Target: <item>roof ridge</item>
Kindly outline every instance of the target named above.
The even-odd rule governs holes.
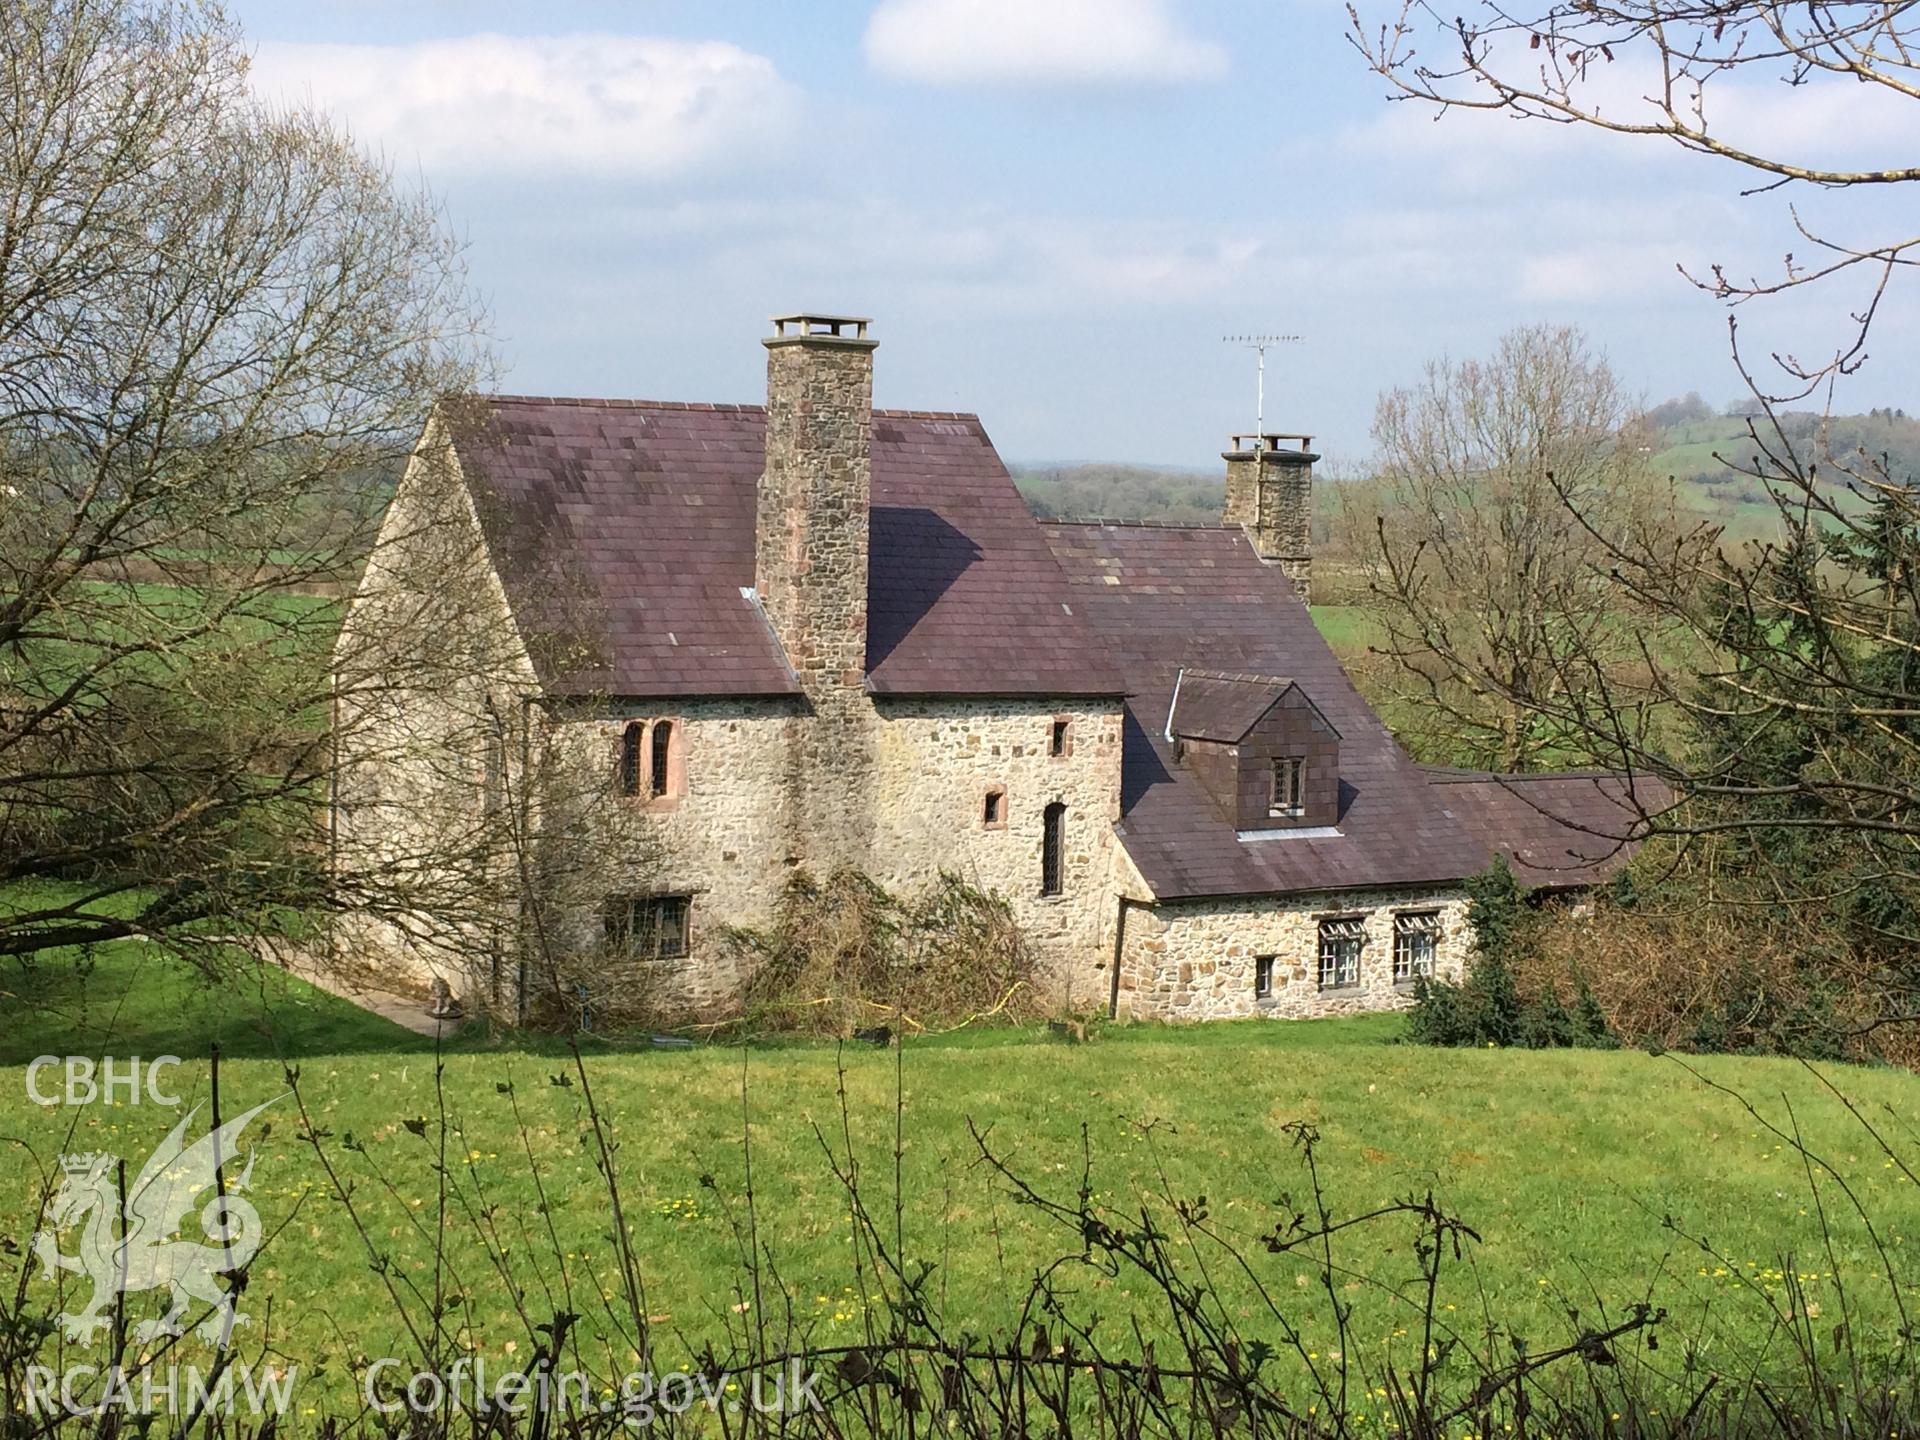
[[[490,404],[533,405],[622,410],[664,410],[701,413],[764,414],[765,404],[754,402],[700,402],[607,397],[560,396],[501,393],[488,393],[472,397]],[[874,418],[980,422],[977,412],[876,408],[871,413]]]
[[[534,405],[579,408],[624,409],[658,409],[693,412],[738,413],[763,410],[764,406],[729,402],[694,402],[605,397],[560,396],[496,393],[487,393],[472,398],[491,404]]]
[[[1297,683],[1289,677],[1259,673],[1216,670],[1200,667],[1182,667],[1182,672],[1186,677],[1218,680],[1230,682],[1280,686],[1290,686]]]
[[[1100,528],[1135,528],[1165,530],[1195,530],[1210,533],[1228,532],[1240,528],[1221,522],[1211,523],[1093,518],[1089,519],[1073,519],[1054,517],[1036,517],[1042,526]]]
[[[1442,783],[1508,783],[1578,779],[1626,779],[1633,775],[1642,775],[1654,778],[1651,770],[1632,771],[1594,767],[1554,772],[1500,772],[1459,767],[1421,765],[1421,769],[1430,780]]]

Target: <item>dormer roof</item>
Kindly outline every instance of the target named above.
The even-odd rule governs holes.
[[[1290,691],[1296,692],[1337,737],[1339,731],[1295,681],[1286,677],[1183,667],[1177,674],[1165,733],[1177,739],[1195,739],[1236,744]]]

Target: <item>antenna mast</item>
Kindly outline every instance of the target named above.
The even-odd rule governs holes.
[[[1234,344],[1253,349],[1257,356],[1256,436],[1264,435],[1264,369],[1266,349],[1272,346],[1301,342],[1302,337],[1296,334],[1241,334],[1223,336],[1223,343]]]

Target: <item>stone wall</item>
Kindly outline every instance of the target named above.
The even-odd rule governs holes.
[[[1106,1001],[1103,945],[1119,794],[1121,711],[1047,700],[867,700],[865,714],[846,721],[869,730],[870,790],[854,797],[869,813],[874,841],[865,873],[903,898],[936,885],[943,870],[1006,897],[1041,962],[1052,997],[1071,1008],[1089,1009]],[[704,1004],[724,1000],[739,980],[721,964],[716,932],[724,925],[764,925],[788,879],[803,864],[825,873],[808,846],[791,842],[808,824],[785,812],[792,793],[782,785],[796,731],[807,724],[792,701],[742,699],[617,706],[605,716],[568,722],[570,744],[612,776],[622,731],[630,719],[671,719],[682,728],[684,791],[672,801],[620,800],[619,808],[634,831],[609,878],[610,892],[692,894],[691,955],[653,978]],[[1042,815],[1055,800],[1066,806],[1063,886],[1057,897],[1041,897]],[[1048,739],[1056,718],[1070,724],[1068,754],[1051,756]],[[1001,825],[987,826],[983,806],[989,787],[1004,791]]]
[[[1439,978],[1459,979],[1472,949],[1466,897],[1457,889],[1440,890],[1386,890],[1313,896],[1162,903],[1129,910],[1121,968],[1120,1012],[1138,1018],[1196,1020],[1263,1015],[1276,1018],[1308,1018],[1401,1008],[1411,1003],[1411,987],[1396,985],[1391,976],[1394,912],[1438,910],[1440,925],[1435,971]],[[1318,921],[1324,916],[1364,916],[1366,934],[1358,986],[1322,991],[1318,984]],[[1255,998],[1255,961],[1261,955],[1275,956],[1272,998]]]
[[[601,876],[607,893],[691,895],[689,955],[684,959],[648,963],[636,979],[661,988],[663,1002],[677,999],[696,1009],[722,1005],[735,998],[739,977],[721,963],[717,933],[727,925],[758,927],[770,920],[786,881],[802,861],[790,843],[793,831],[786,814],[789,743],[800,706],[795,700],[742,698],[615,703],[603,715],[566,721],[567,739],[584,765],[592,766],[610,782],[616,773],[622,732],[630,721],[672,720],[680,729],[678,792],[664,801],[616,796],[610,803],[617,820]]]
[[[942,868],[1005,896],[1037,953],[1055,1000],[1062,1008],[1086,1010],[1107,1001],[1102,945],[1109,913],[1120,791],[1121,712],[1116,703],[1097,707],[1084,700],[941,698],[879,701],[880,730],[874,776],[874,877],[906,894],[933,884]],[[1054,801],[1066,805],[1062,894],[1041,896],[1043,810]],[[989,829],[984,820],[984,795],[995,786],[1005,789],[1004,826]],[[1057,717],[1070,723],[1067,755],[1050,755],[1050,728]]]

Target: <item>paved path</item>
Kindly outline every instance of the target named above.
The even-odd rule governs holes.
[[[437,1020],[428,1014],[425,1002],[416,996],[382,987],[375,982],[356,976],[347,976],[299,948],[282,943],[267,947],[267,957],[306,982],[422,1036],[436,1039],[450,1037],[463,1026],[465,1019]]]

